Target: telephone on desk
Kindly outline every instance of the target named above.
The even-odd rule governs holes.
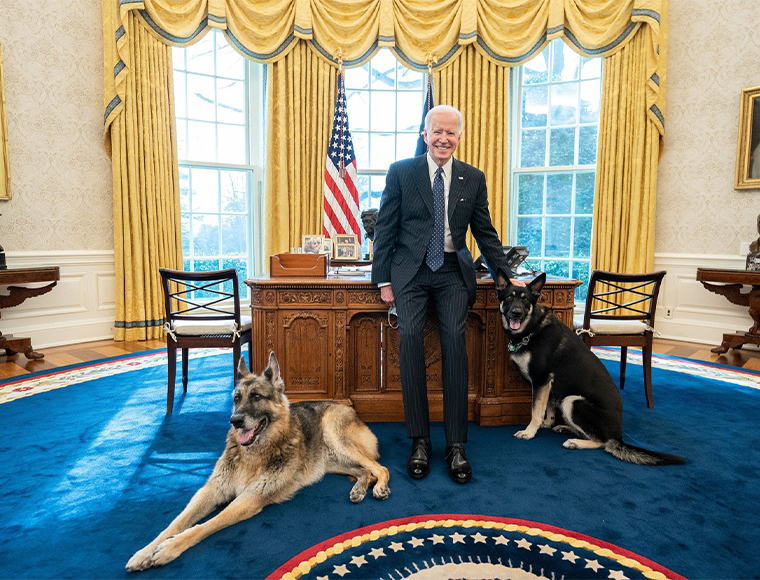
[[[503,250],[507,258],[507,264],[511,271],[515,274],[527,273],[529,271],[519,266],[528,256],[529,252],[525,246],[502,246]],[[476,271],[489,271],[482,256],[477,258],[474,264]],[[518,271],[523,269],[523,272]]]

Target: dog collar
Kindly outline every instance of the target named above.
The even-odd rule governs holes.
[[[527,345],[530,339],[530,335],[527,335],[519,342],[515,344],[514,345],[511,341],[507,344],[509,352],[514,352],[526,345]]]

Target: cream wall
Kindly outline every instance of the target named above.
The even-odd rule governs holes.
[[[62,281],[50,293],[3,312],[0,330],[33,336],[37,347],[112,336],[113,308],[113,242],[110,162],[102,146],[102,41],[100,1],[72,0],[65,2],[0,0],[0,40],[3,46],[13,200],[0,203],[0,239],[12,266],[61,264]],[[733,191],[733,185],[740,89],[760,85],[760,4],[742,0],[670,0],[665,151],[660,164],[656,237],[656,267],[668,270],[657,327],[665,336],[709,342],[718,341],[723,331],[750,327],[745,309],[731,306],[723,299],[708,293],[694,280],[696,266],[742,267],[739,244],[756,238],[756,217],[760,210],[760,191]]]

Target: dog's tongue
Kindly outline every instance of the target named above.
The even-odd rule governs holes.
[[[249,429],[245,430],[237,432],[237,439],[240,445],[244,445],[250,442],[253,437],[254,433],[254,429]]]
[[[510,329],[515,330],[519,330],[521,323],[519,320],[514,320],[514,319],[509,321],[509,323]]]

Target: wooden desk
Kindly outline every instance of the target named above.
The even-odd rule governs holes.
[[[259,278],[245,281],[250,288],[253,325],[253,372],[260,372],[265,368],[270,350],[277,355],[290,400],[326,399],[340,401],[353,405],[362,419],[370,421],[403,421],[403,406],[400,381],[398,332],[388,325],[386,305],[381,301],[379,291],[366,276],[330,276],[326,278]],[[501,326],[495,287],[491,278],[481,278],[477,284],[476,302],[469,312],[466,333],[469,368],[469,419],[482,425],[525,424],[530,418],[531,390],[509,358],[506,336]],[[442,421],[443,404],[439,337],[435,314],[431,311],[424,330],[429,404],[432,420]],[[550,277],[542,292],[541,303],[551,308],[564,323],[572,325],[575,287],[581,282]]]
[[[9,294],[0,294],[0,310],[21,304],[28,298],[40,295],[49,292],[57,283],[60,278],[59,267],[28,268],[13,268],[0,270],[0,286],[8,286]],[[0,348],[4,348],[8,356],[22,351],[29,360],[43,359],[44,354],[34,351],[31,344],[31,339],[26,337],[15,337],[11,335],[4,335],[0,331]],[[17,286],[14,284],[29,284],[43,282],[52,282],[46,286],[29,288]]]
[[[737,349],[746,344],[760,344],[760,328],[759,324],[760,312],[760,271],[753,271],[733,269],[716,269],[698,268],[696,278],[707,290],[726,297],[731,303],[748,307],[753,323],[752,327],[746,332],[739,332],[732,334],[724,334],[722,344],[710,351],[719,354],[725,353],[730,349]],[[752,287],[746,294],[741,292],[743,284]]]

